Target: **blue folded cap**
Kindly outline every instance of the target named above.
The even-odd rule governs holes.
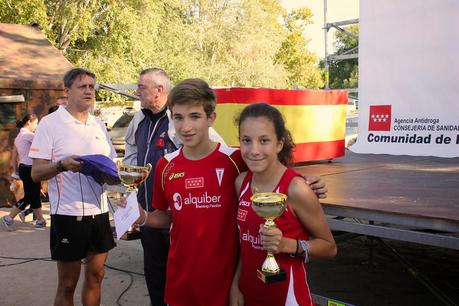
[[[117,167],[113,160],[106,156],[101,154],[96,154],[92,155],[88,155],[80,156],[75,160],[84,161],[82,169],[80,173],[93,178],[97,183],[102,184],[106,183],[112,185],[120,184],[121,182],[119,178],[118,173]]]

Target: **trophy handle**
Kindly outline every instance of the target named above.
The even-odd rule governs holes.
[[[152,165],[149,163],[147,163],[146,166],[148,170],[147,171],[149,176],[150,171],[151,173]]]

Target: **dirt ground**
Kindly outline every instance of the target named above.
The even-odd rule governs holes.
[[[399,305],[459,305],[459,251],[388,240],[383,241],[393,248],[419,272],[423,273],[433,284],[449,296],[451,303],[445,304],[413,277],[416,272],[412,268],[409,272],[384,245],[376,241],[360,236],[349,239],[343,239],[342,233],[334,233],[338,244],[338,256],[330,260],[312,260],[309,269],[309,282],[312,293],[357,306]],[[56,268],[54,262],[49,261],[49,228],[36,230],[30,220],[26,223],[17,222],[18,230],[14,232],[0,231],[0,300],[0,306],[10,306],[35,305],[40,306],[51,305],[56,287]],[[134,305],[149,305],[147,291],[142,274],[143,266],[141,243],[137,240],[130,242],[119,241],[117,247],[110,252],[103,288],[102,304],[106,306],[117,305],[129,306]],[[14,260],[10,257],[27,258],[42,258],[45,260]],[[81,305],[79,301],[80,283],[75,296],[75,305]],[[5,215],[9,209],[1,208],[0,216]]]
[[[396,305],[459,305],[459,251],[391,240],[384,240],[382,244],[375,239],[371,240],[366,237],[359,236],[338,243],[338,256],[331,260],[316,260],[311,263],[309,270],[309,283],[313,293],[340,301],[359,306]],[[420,277],[425,276],[424,282],[430,282],[446,294],[450,300],[450,304],[443,302],[427,289],[419,280],[415,279],[416,274]],[[397,251],[408,264],[410,268],[402,264],[384,244]]]

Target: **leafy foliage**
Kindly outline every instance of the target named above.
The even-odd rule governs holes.
[[[330,74],[330,88],[354,88],[358,87],[358,59],[345,59],[347,60],[336,61],[332,61],[329,66]],[[335,55],[343,54],[345,52],[353,48],[358,47],[358,40],[354,37],[346,34],[342,32],[336,31],[336,50]],[[358,37],[359,29],[358,25],[352,25],[344,28],[349,32]]]
[[[3,23],[33,24],[48,24],[48,18],[46,12],[46,6],[42,0],[0,0],[0,21]]]
[[[283,88],[295,86],[302,88],[316,88],[322,86],[320,71],[317,67],[317,58],[307,50],[307,43],[302,35],[304,28],[310,23],[311,13],[306,7],[287,14],[277,0],[68,0],[0,0],[0,22],[31,24],[36,22],[55,46],[75,65],[87,67],[96,73],[100,82],[111,83],[136,83],[139,71],[148,67],[160,67],[167,70],[174,82],[190,77],[202,77],[215,86],[237,86]]]
[[[276,62],[281,63],[288,73],[288,78],[287,83],[289,87],[304,88],[318,88],[324,86],[320,76],[320,71],[315,67],[318,60],[316,55],[312,53],[306,48],[307,42],[302,34],[304,31],[306,26],[311,23],[312,12],[307,8],[301,8],[296,10],[295,10],[284,16],[284,22],[288,33],[280,48],[277,52],[275,59]]]

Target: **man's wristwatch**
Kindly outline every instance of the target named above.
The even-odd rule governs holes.
[[[60,173],[68,170],[64,167],[64,166],[62,162],[62,160],[59,160],[57,163],[57,169],[58,173]]]

